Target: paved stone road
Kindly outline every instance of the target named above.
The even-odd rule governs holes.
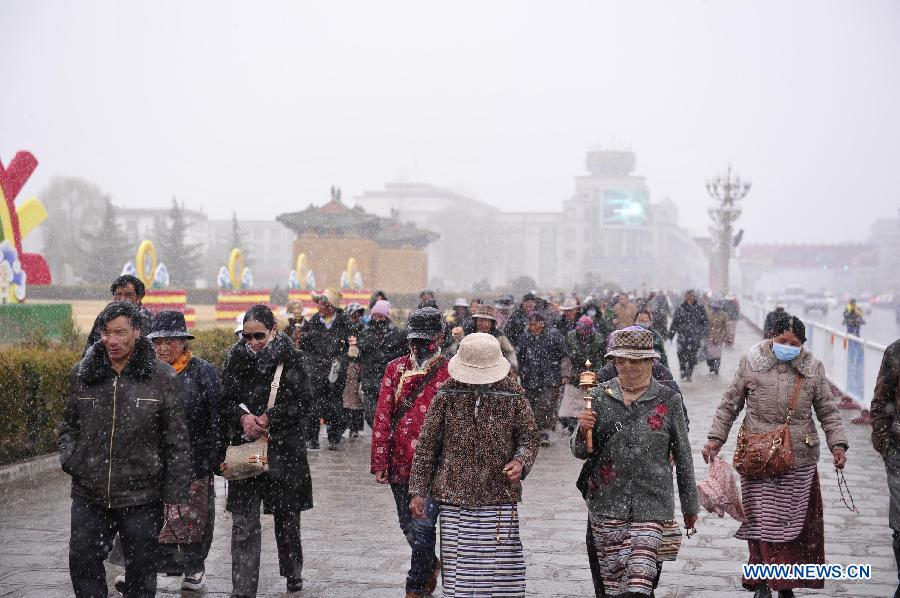
[[[388,488],[377,486],[368,472],[368,443],[365,438],[344,444],[343,451],[311,453],[316,508],[303,514],[306,586],[300,596],[343,597],[401,597],[409,554],[396,523],[394,507]],[[585,508],[573,485],[581,463],[571,457],[561,436],[552,447],[543,451],[525,486],[525,501],[521,508],[522,530],[528,565],[528,593],[537,596],[593,596],[584,546]],[[0,487],[0,596],[51,598],[71,595],[67,566],[69,522],[68,478],[56,470],[32,480]],[[887,493],[883,464],[870,447],[868,429],[850,425],[851,448],[846,476],[861,515],[849,513],[840,502],[834,471],[824,456],[819,468],[824,497],[827,559],[835,564],[871,563],[874,579],[869,582],[828,582],[823,592],[798,591],[797,595],[848,596],[892,596],[896,577],[887,522]],[[666,564],[657,596],[668,598],[747,595],[740,590],[740,565],[746,558],[746,544],[733,538],[738,523],[703,513],[698,524],[699,535],[685,541],[679,561]],[[702,376],[684,389],[691,420],[691,436],[699,480],[706,474],[699,451],[724,382]],[[225,488],[220,487],[216,534],[207,568],[209,576],[207,596],[227,596],[230,586],[229,519],[222,509]],[[278,574],[271,517],[263,517],[264,548],[260,596],[284,596],[284,581]],[[724,354],[723,380],[729,380],[740,352],[735,350]],[[160,596],[178,595],[178,584],[174,578],[160,578]],[[757,338],[749,328],[741,326],[737,346],[748,348]],[[108,568],[110,585],[116,569]],[[722,452],[731,455],[733,441]]]

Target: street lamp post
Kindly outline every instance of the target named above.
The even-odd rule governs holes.
[[[742,209],[737,203],[746,196],[750,189],[750,182],[741,180],[737,174],[733,174],[730,164],[725,175],[719,175],[706,183],[707,192],[718,203],[709,209],[709,213],[714,225],[711,229],[717,242],[719,265],[719,292],[722,296],[729,294],[729,265],[732,249],[735,243],[734,232],[734,224],[741,214]]]

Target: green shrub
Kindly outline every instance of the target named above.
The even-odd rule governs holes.
[[[70,370],[80,358],[80,352],[62,349],[49,350],[23,347],[0,348],[0,433],[0,463],[6,463],[54,451],[57,445],[57,425],[62,419],[64,400]]]
[[[236,336],[231,330],[224,328],[213,328],[192,332],[196,338],[191,343],[191,349],[194,355],[202,358],[210,362],[220,372],[222,371],[225,358],[229,349],[236,341]]]

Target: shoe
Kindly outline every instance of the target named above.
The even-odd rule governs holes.
[[[439,578],[441,574],[442,567],[442,563],[440,558],[435,557],[435,563],[434,568],[430,579],[426,587],[425,593],[431,595],[436,589]]]
[[[125,590],[125,575],[117,575],[114,581],[114,586],[115,590],[121,594],[124,594]]]
[[[767,586],[762,586],[755,590],[753,598],[772,598],[772,594],[770,589]]]
[[[405,594],[405,598],[423,598],[424,594],[407,591]]]
[[[303,586],[303,578],[295,578],[293,579],[287,579],[287,592],[298,592],[302,590]]]
[[[359,432],[357,431],[350,431],[349,434],[349,439],[358,439],[359,437]]]
[[[181,586],[181,590],[198,591],[204,587],[205,579],[205,571],[202,570],[195,573],[185,573]]]
[[[318,441],[316,440],[311,440],[307,441],[307,449],[315,451],[320,450],[320,446]]]
[[[541,432],[540,435],[540,445],[543,447],[547,447],[551,445],[551,443],[549,435],[547,432]]]
[[[793,590],[789,589],[785,590],[782,590],[778,591],[778,598],[794,598],[795,596]]]
[[[337,451],[339,448],[339,442],[333,441],[329,441],[328,448],[328,450],[333,451]]]

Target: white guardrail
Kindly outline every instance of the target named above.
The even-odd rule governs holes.
[[[798,315],[806,327],[807,341],[806,346],[823,364],[827,375],[838,388],[851,397],[865,409],[869,409],[876,380],[886,346],[836,330],[826,325]],[[766,316],[775,307],[752,302],[741,302],[741,309],[744,316],[762,330]]]

